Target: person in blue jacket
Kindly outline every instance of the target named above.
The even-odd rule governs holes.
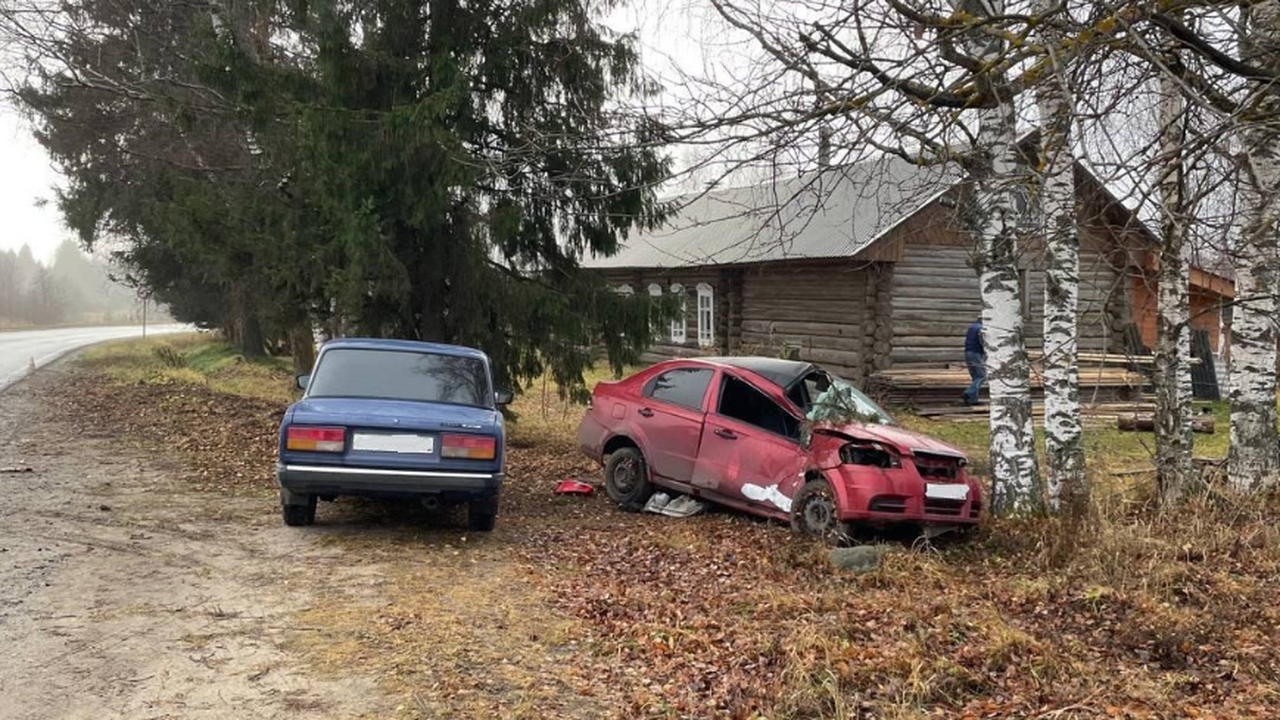
[[[985,368],[986,354],[982,336],[983,326],[982,320],[978,319],[970,325],[967,331],[965,343],[965,359],[972,382],[969,388],[964,392],[963,397],[966,405],[973,405],[977,404],[981,387],[987,377]]]

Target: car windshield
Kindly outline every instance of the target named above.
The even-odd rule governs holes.
[[[396,399],[488,407],[492,406],[489,378],[484,361],[470,357],[407,351],[343,348],[325,350],[308,387],[307,397],[342,397]]]
[[[855,422],[870,424],[891,425],[895,423],[890,415],[849,382],[818,369],[811,372],[793,386],[788,394],[791,400],[804,411],[808,420],[812,422],[830,422],[840,424]]]

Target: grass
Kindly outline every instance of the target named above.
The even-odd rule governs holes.
[[[300,621],[326,630],[296,641],[323,668],[342,674],[358,664],[413,700],[404,717],[600,717],[607,705],[627,717],[911,718],[968,717],[1142,718],[1212,716],[1227,718],[1280,717],[1280,658],[1273,639],[1280,635],[1280,508],[1274,498],[1235,496],[1213,485],[1170,512],[1151,504],[1151,476],[1115,472],[1149,466],[1154,436],[1099,425],[1086,427],[1087,456],[1095,490],[1091,514],[1080,525],[1052,518],[989,522],[972,542],[903,547],[870,576],[844,576],[827,566],[821,546],[792,536],[784,526],[723,512],[683,521],[617,512],[605,497],[555,498],[549,488],[571,472],[592,472],[576,451],[575,432],[582,407],[563,401],[550,381],[535,383],[514,403],[509,482],[498,532],[483,539],[370,520],[367,533],[339,522],[329,540],[363,562],[377,561],[381,592],[370,598],[342,592],[320,596]],[[199,383],[229,394],[286,401],[293,396],[285,361],[250,362],[205,336],[99,347],[85,360],[91,367],[127,383]],[[986,424],[931,421],[902,413],[900,423],[960,446],[980,463],[986,456]],[[1198,456],[1222,456],[1228,441],[1226,409],[1212,405],[1219,432],[1196,437]],[[611,376],[597,371],[588,386]]]
[[[1116,429],[1114,420],[1104,420],[1097,423],[1086,423],[1084,430],[1085,452],[1089,469],[1096,473],[1107,473],[1152,467],[1155,453],[1154,434],[1149,432],[1127,432]],[[989,427],[985,421],[954,422],[918,417],[905,412],[894,412],[895,418],[906,428],[926,434],[954,445],[969,454],[977,471],[983,472],[988,465]],[[1195,434],[1194,454],[1198,457],[1221,459],[1226,456],[1229,442],[1229,404],[1223,401],[1209,404],[1198,404],[1198,408],[1208,409],[1215,418],[1216,432],[1212,434]],[[1037,444],[1043,452],[1044,436],[1042,428],[1036,427]]]
[[[293,384],[291,363],[288,358],[278,357],[248,359],[233,346],[201,332],[144,340],[124,340],[96,346],[85,353],[81,362],[87,369],[125,383],[157,385],[186,383],[204,386],[212,390],[232,395],[287,403],[296,399],[298,394]]]

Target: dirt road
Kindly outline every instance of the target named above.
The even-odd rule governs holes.
[[[298,613],[314,594],[305,584],[287,583],[300,565],[333,563],[335,553],[314,548],[307,538],[285,532],[250,498],[213,498],[182,491],[173,467],[108,438],[85,437],[50,413],[43,400],[67,368],[62,364],[0,395],[0,632],[0,717],[21,720],[52,718],[243,718],[312,717],[355,717],[379,712],[380,695],[367,677],[316,678],[300,670],[283,646]]]
[[[179,455],[114,435],[97,422],[82,422],[66,411],[66,380],[76,372],[64,360],[0,395],[0,718],[6,720],[137,718],[229,719],[270,718],[605,717],[612,703],[595,696],[573,672],[547,672],[552,667],[579,665],[573,627],[551,610],[510,555],[509,540],[503,533],[470,538],[456,527],[437,527],[375,505],[327,505],[316,528],[284,528],[268,491],[217,493],[190,489]]]

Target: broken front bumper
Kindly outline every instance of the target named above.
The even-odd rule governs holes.
[[[910,467],[886,469],[853,465],[844,465],[827,472],[833,483],[839,483],[839,515],[842,520],[853,521],[973,524],[979,522],[983,499],[976,484],[964,478],[953,482],[928,482]]]

